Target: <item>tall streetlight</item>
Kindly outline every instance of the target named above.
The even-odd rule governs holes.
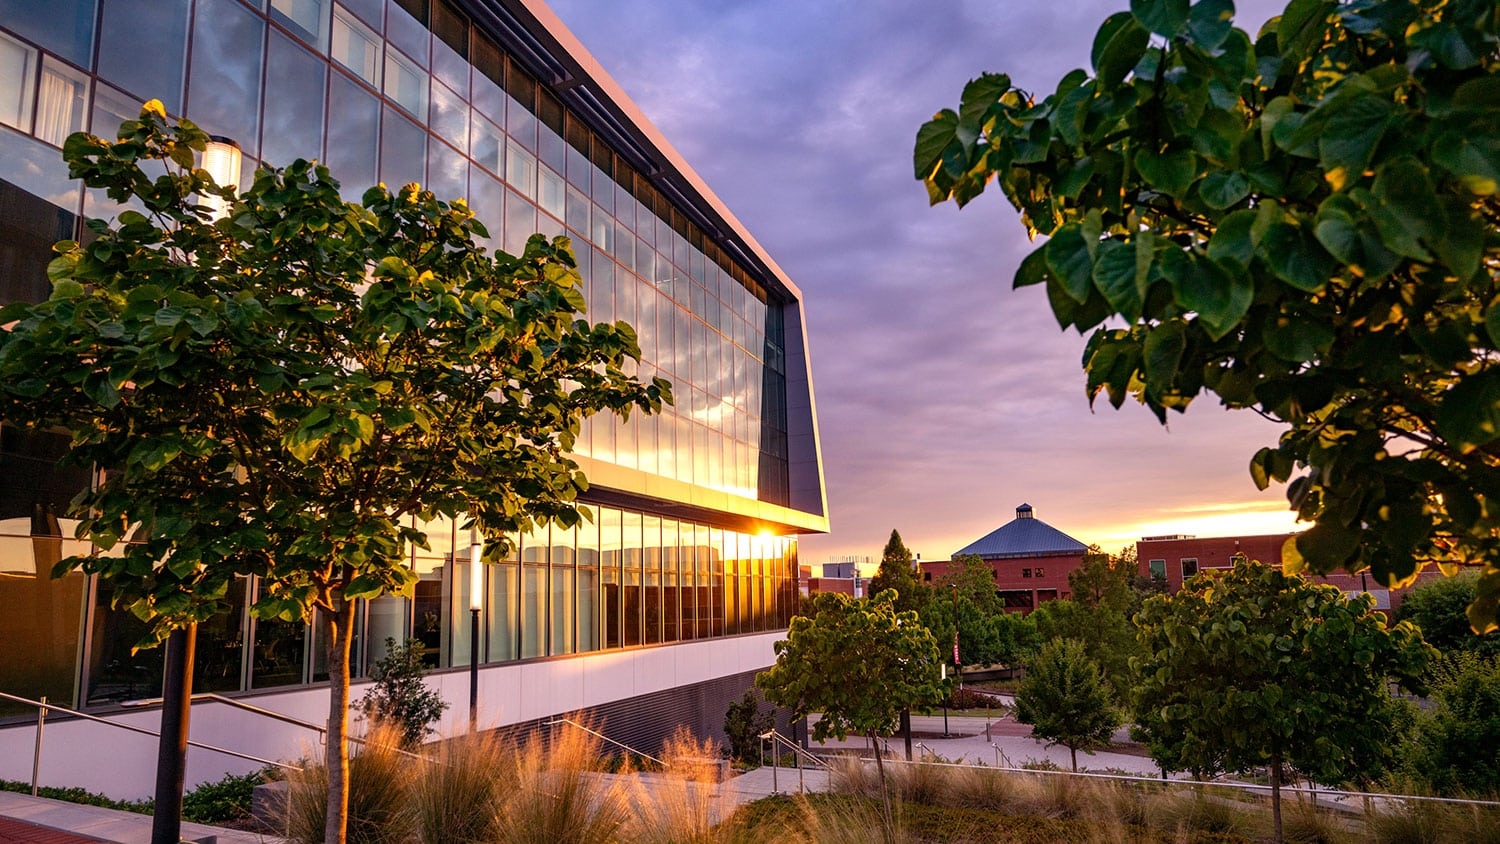
[[[470,567],[471,656],[470,677],[469,726],[471,734],[477,732],[478,702],[478,674],[480,658],[480,616],[483,605],[482,597],[484,581],[482,563],[483,544],[476,527],[471,529]]]
[[[170,632],[165,645],[165,661],[163,681],[163,704],[159,740],[151,844],[178,844],[181,839],[181,820],[196,638],[196,623]],[[231,139],[213,136],[206,146],[200,162],[201,169],[207,171],[217,185],[238,191],[242,162],[241,148]],[[199,198],[216,220],[227,215],[230,202],[216,196]]]

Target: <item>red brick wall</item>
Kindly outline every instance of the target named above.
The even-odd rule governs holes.
[[[1071,597],[1068,581],[1069,573],[1081,566],[1083,553],[1027,557],[986,561],[995,575],[996,590],[1004,592],[1031,592],[1031,606],[1046,600]],[[922,561],[921,568],[925,582],[935,583],[948,573],[952,561]]]
[[[1177,591],[1182,586],[1182,559],[1196,559],[1199,571],[1212,568],[1228,569],[1235,553],[1243,553],[1250,559],[1276,566],[1282,564],[1281,547],[1295,533],[1253,536],[1197,538],[1166,540],[1143,540],[1137,543],[1138,571],[1143,576],[1150,577],[1150,560],[1164,560],[1169,591]],[[1337,572],[1327,575],[1314,575],[1309,578],[1315,582],[1331,584],[1343,591],[1370,591],[1377,594],[1385,589],[1367,576]],[[1402,598],[1412,587],[1389,590],[1390,610],[1399,607]],[[1418,575],[1418,584],[1443,575],[1430,565]]]

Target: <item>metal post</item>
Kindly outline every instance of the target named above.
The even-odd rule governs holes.
[[[39,771],[40,760],[43,744],[43,729],[47,710],[45,705],[47,701],[46,695],[40,697],[40,701],[43,705],[38,707],[37,723],[31,784],[31,796],[38,797]]]
[[[470,673],[469,729],[472,734],[477,732],[478,681],[480,638],[480,609],[474,607],[471,611],[471,656]]]
[[[773,777],[773,794],[779,794],[778,771],[778,760],[779,752],[773,732],[770,742],[772,753],[771,757]]]
[[[179,844],[181,837],[181,816],[196,634],[196,624],[172,631],[166,643],[162,717],[159,741],[151,844]]]
[[[950,738],[951,736],[949,729],[948,713],[949,709],[945,702],[944,708],[944,729],[943,738]]]

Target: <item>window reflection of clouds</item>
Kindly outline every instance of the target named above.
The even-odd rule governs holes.
[[[327,70],[325,62],[281,33],[273,31],[270,38],[266,75],[267,94],[264,98],[262,156],[270,165],[283,166],[299,159],[320,159],[324,125],[324,105]]]
[[[181,115],[184,70],[187,44],[188,0],[154,0],[151,14],[142,14],[133,0],[105,0],[98,59],[99,75],[129,91],[141,101],[150,98],[160,99],[169,113]]]
[[[199,4],[193,27],[192,67],[187,116],[207,132],[234,140],[248,157],[259,157],[259,102],[265,21],[234,0],[198,0]]]

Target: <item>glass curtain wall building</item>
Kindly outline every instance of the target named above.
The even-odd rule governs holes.
[[[591,320],[626,320],[637,328],[643,353],[640,376],[672,379],[678,403],[658,416],[591,420],[578,441],[577,454],[594,487],[587,499],[595,518],[577,530],[546,530],[520,537],[513,559],[487,570],[479,654],[469,638],[468,538],[446,522],[425,525],[433,548],[410,557],[420,579],[414,598],[383,598],[362,606],[356,667],[366,673],[389,639],[417,638],[434,669],[604,655],[632,649],[709,642],[783,630],[796,602],[796,534],[828,529],[800,291],[544,5],[534,0],[27,0],[0,0],[0,302],[45,298],[50,245],[81,234],[83,219],[114,217],[119,206],[69,180],[59,147],[71,131],[109,135],[148,98],[241,146],[247,169],[305,158],[325,161],[353,200],[370,184],[420,182],[444,199],[464,197],[490,231],[492,248],[518,252],[532,232],[570,236],[577,254]],[[64,511],[74,493],[90,482],[91,470],[57,465],[68,434],[24,432],[0,422],[0,638],[0,691],[100,710],[161,694],[160,652],[130,653],[141,623],[110,606],[108,586],[76,574],[52,581],[51,563],[79,549]],[[235,611],[200,628],[195,690],[250,693],[303,686],[323,679],[319,642],[303,624],[256,621],[243,612],[258,586],[247,580],[235,590]],[[30,711],[0,704],[0,716]]]

